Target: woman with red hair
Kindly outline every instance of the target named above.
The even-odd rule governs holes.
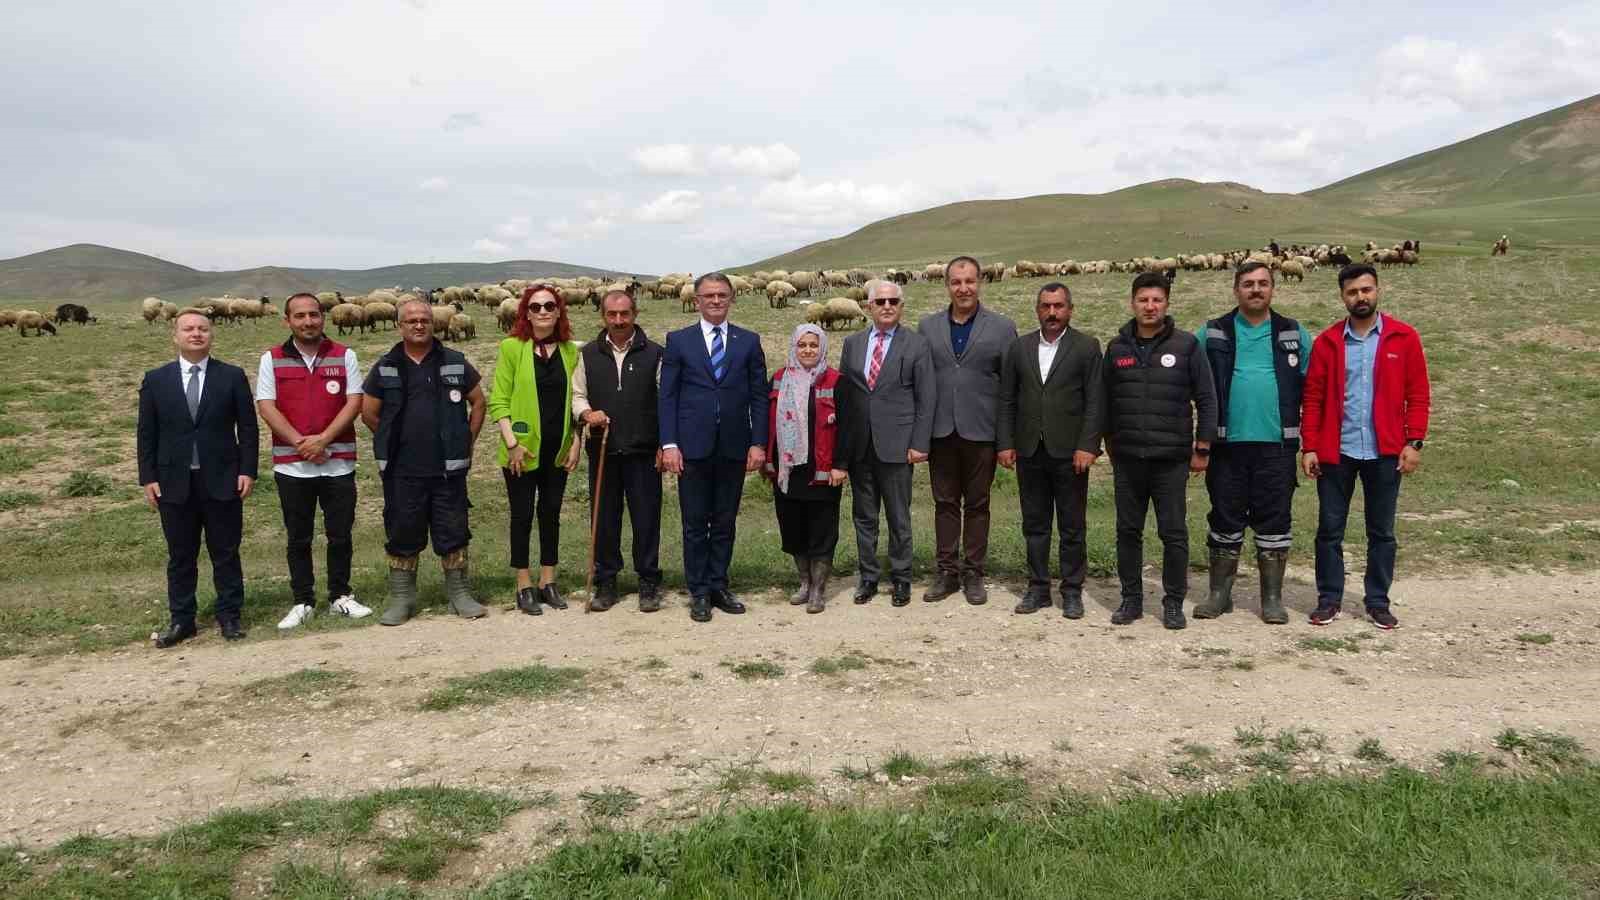
[[[510,516],[510,563],[516,574],[516,606],[527,615],[541,615],[541,603],[563,610],[568,606],[555,585],[559,543],[559,513],[568,475],[578,464],[578,448],[572,428],[572,373],[578,361],[578,344],[572,340],[566,306],[557,288],[536,283],[523,291],[509,336],[501,342],[487,408],[489,417],[497,422],[501,440],[497,456],[506,483]],[[529,564],[529,545],[535,515],[539,528],[540,576],[535,588]]]

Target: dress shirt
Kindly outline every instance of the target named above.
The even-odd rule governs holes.
[[[1372,328],[1364,338],[1355,334],[1347,318],[1343,333],[1345,356],[1345,386],[1343,403],[1340,442],[1341,455],[1360,460],[1369,460],[1378,458],[1373,414],[1374,372],[1383,320],[1379,313]]]
[[[1061,338],[1066,334],[1065,327],[1054,341],[1047,341],[1044,337],[1041,329],[1037,354],[1037,358],[1041,383],[1046,381],[1057,352]]]

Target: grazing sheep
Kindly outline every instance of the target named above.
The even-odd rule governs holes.
[[[498,325],[503,333],[508,333],[515,323],[519,301],[516,297],[502,301],[495,312]]]
[[[16,326],[20,336],[26,336],[29,329],[33,329],[36,336],[41,336],[46,333],[53,335],[57,333],[55,327],[41,314],[36,311],[28,310],[19,310],[17,314]]]
[[[769,308],[784,308],[788,306],[788,301],[798,293],[797,288],[788,281],[776,280],[768,283],[765,290],[769,303]]]
[[[1418,251],[1413,250],[1402,250],[1399,255],[1399,262],[1404,265],[1411,266],[1418,264],[1420,257]]]
[[[794,272],[787,281],[799,293],[811,297],[811,291],[817,280],[815,274],[810,272]],[[771,296],[770,291],[771,284],[769,282],[769,301]]]
[[[458,313],[450,318],[446,336],[447,340],[469,340],[475,338],[475,324],[469,315]]]
[[[885,275],[886,279],[902,286],[909,284],[915,278],[915,273],[906,270],[894,269],[889,269]]]
[[[848,327],[852,325],[858,320],[865,324],[866,318],[865,313],[857,302],[845,297],[834,297],[828,299],[824,305],[826,312],[822,324],[827,328]]]
[[[87,308],[79,304],[65,303],[58,306],[54,315],[56,323],[64,324],[69,323],[86,324],[93,322],[97,322],[97,318],[90,314]]]
[[[141,316],[148,324],[152,324],[158,318],[162,316],[163,306],[163,301],[156,297],[151,296],[144,299],[141,303]]]
[[[868,288],[864,287],[851,287],[845,291],[845,296],[860,303],[866,302],[868,295]]]
[[[349,303],[341,303],[333,308],[328,314],[330,319],[338,327],[338,334],[342,336],[353,330],[359,333],[367,331],[369,324],[369,317],[367,309],[359,304]]]
[[[1279,273],[1285,281],[1292,278],[1298,281],[1303,281],[1307,270],[1305,266],[1298,260],[1283,260],[1279,265]]]
[[[163,319],[167,321],[175,320],[179,314],[179,307],[174,303],[163,301],[161,314]]]
[[[245,319],[257,320],[263,317],[265,300],[249,300],[235,298],[228,300],[228,314],[231,320],[238,321]]]
[[[334,307],[344,302],[342,292],[336,291],[324,291],[316,294],[318,303],[324,313],[328,313]]]
[[[945,263],[933,263],[925,266],[922,273],[923,281],[930,282],[943,281],[945,274]]]
[[[984,282],[991,283],[1002,280],[1006,268],[1004,264],[996,262],[983,266],[980,273]]]
[[[848,288],[851,284],[850,275],[845,271],[829,270],[822,272],[822,286],[830,288]]]
[[[19,314],[16,310],[0,310],[0,327],[14,327],[18,324]]]
[[[431,307],[434,335],[437,337],[445,335],[448,330],[452,317],[458,313],[464,312],[459,300],[451,303],[442,305],[435,305]]]
[[[377,322],[389,322],[391,329],[397,328],[398,308],[395,304],[380,301],[366,303],[365,308],[369,329],[376,330]]]
[[[1491,256],[1500,255],[1508,255],[1510,243],[1507,235],[1502,235],[1498,240],[1494,242],[1491,252]]]
[[[681,303],[682,311],[686,313],[692,311],[695,307],[696,298],[693,283],[691,282],[681,284],[678,292],[678,296]]]

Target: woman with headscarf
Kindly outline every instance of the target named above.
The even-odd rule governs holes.
[[[834,461],[846,457],[839,443],[835,392],[841,373],[827,364],[827,334],[815,324],[801,324],[792,333],[785,366],[772,377],[769,407],[769,441],[764,472],[771,480],[783,551],[794,557],[800,578],[800,589],[789,598],[792,605],[805,604],[807,613],[821,613],[825,609],[827,585],[838,535],[838,517],[845,472]]]
[[[556,588],[560,509],[568,474],[578,465],[578,446],[572,430],[572,373],[578,361],[578,344],[573,341],[565,303],[556,289],[542,283],[524,289],[509,336],[501,342],[487,409],[490,418],[496,421],[501,439],[497,455],[507,488],[510,526],[510,563],[516,574],[516,607],[528,615],[542,615],[541,603],[560,610],[569,607]],[[541,571],[536,589],[529,565],[529,543],[535,516],[538,522]]]

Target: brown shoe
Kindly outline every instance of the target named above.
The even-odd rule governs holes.
[[[975,573],[970,573],[962,577],[962,590],[968,603],[972,605],[984,605],[988,599],[988,593],[981,574]]]
[[[924,602],[938,602],[956,593],[962,589],[960,578],[952,573],[939,573],[934,582],[925,592],[922,598]]]

